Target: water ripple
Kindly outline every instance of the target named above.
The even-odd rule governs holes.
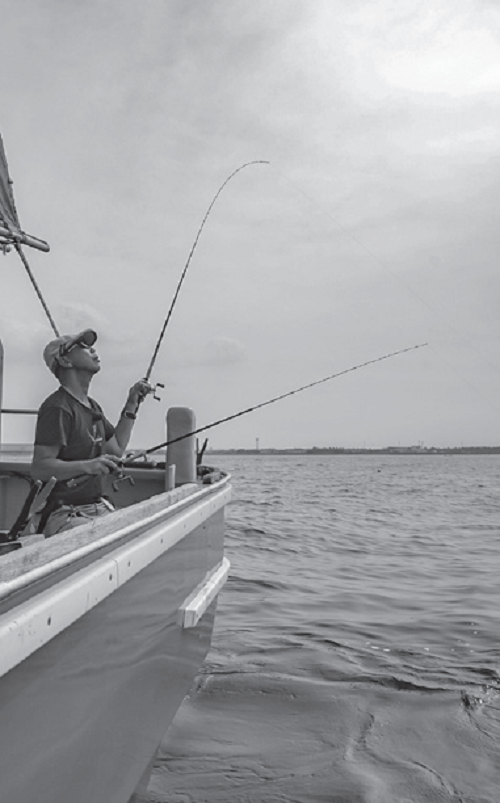
[[[190,701],[174,735],[166,741],[165,751],[179,763],[156,775],[166,794],[152,800],[192,800],[198,803],[273,802],[418,803],[425,800],[470,803],[498,803],[500,773],[497,746],[500,735],[499,612],[500,520],[500,459],[495,456],[351,456],[256,456],[219,457],[219,464],[233,475],[234,499],[227,512],[227,552],[232,566],[230,579],[219,599],[213,645],[197,691]],[[226,769],[222,776],[206,758],[212,752]]]

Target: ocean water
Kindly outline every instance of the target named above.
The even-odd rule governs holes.
[[[212,647],[192,689],[163,740],[145,801],[152,803],[442,803],[500,803],[500,455],[414,455],[410,456],[330,455],[264,456],[213,456],[212,461],[232,474],[234,495],[226,515],[226,552],[232,564],[230,579],[220,594]]]
[[[216,464],[232,473],[235,498],[227,510],[227,553],[232,565],[230,578],[220,595],[212,648],[192,690],[165,737],[148,790],[149,803],[425,803],[500,803],[500,456],[270,456],[218,456]]]

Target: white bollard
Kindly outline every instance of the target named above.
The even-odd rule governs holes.
[[[196,439],[194,434],[167,446],[166,466],[167,474],[170,466],[175,466],[175,486],[196,482],[197,473],[196,466]],[[196,424],[194,412],[190,408],[182,407],[171,407],[167,413],[167,440],[171,441],[195,430]]]
[[[2,406],[3,388],[3,359],[4,355],[3,346],[0,339],[0,447],[1,445],[1,421],[2,417],[1,410]]]

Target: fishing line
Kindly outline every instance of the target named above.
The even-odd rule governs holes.
[[[383,260],[372,251],[357,237],[336,218],[332,213],[320,204],[284,173],[272,163],[271,167],[299,193],[324,214],[333,221],[340,231],[354,242],[376,263],[387,271],[412,295],[457,336],[463,345],[470,348],[485,360],[487,365],[492,368],[497,372],[500,370],[498,365],[490,362],[481,351],[472,344],[470,340],[465,340],[462,333],[458,330],[443,317],[442,313],[431,304],[408,284]],[[454,368],[455,373],[467,384],[473,387],[469,381]],[[476,389],[477,393],[481,396],[482,394]],[[438,356],[437,352],[433,352]]]
[[[486,396],[471,382],[457,370],[453,364],[441,353],[430,345],[430,350],[441,360],[442,360],[455,375],[472,389],[479,397],[482,401],[487,403],[490,407],[496,411],[498,410],[498,405],[494,403]]]
[[[154,365],[164,336],[179,294],[180,290],[188,269],[202,231],[214,205],[224,188],[235,175],[250,165],[261,164],[270,164],[270,162],[263,160],[256,160],[245,163],[232,172],[221,185],[210,204],[198,230],[194,241],[178,283],[171,305],[165,320],[157,342],[149,365],[145,375],[145,380],[148,382]]]
[[[372,251],[348,229],[330,212],[320,204],[284,173],[274,165],[272,166],[287,182],[293,186],[296,191],[302,195],[313,205],[331,219],[340,230],[363,250],[369,257],[386,270],[404,286],[407,290],[433,313],[438,314],[436,310],[421,296],[415,291],[394,272],[386,262],[385,262]]]
[[[383,361],[401,354],[425,347],[428,343],[424,343],[405,348],[362,363],[341,371],[319,380],[310,383],[248,408],[216,421],[171,440],[165,442],[138,453],[127,459],[127,464],[184,439],[195,435],[234,419],[269,405],[310,388],[363,368],[370,365]]]

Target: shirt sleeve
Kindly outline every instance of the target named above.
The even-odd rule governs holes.
[[[103,416],[103,421],[105,436],[105,441],[107,442],[112,438],[115,433],[115,428],[106,417]]]
[[[111,423],[106,417],[103,412],[102,408],[94,399],[90,399],[91,404],[95,411],[99,412],[101,418],[101,422],[104,429],[104,439],[106,443],[112,438],[115,433],[115,427]]]
[[[68,411],[56,406],[50,406],[45,408],[41,408],[38,414],[35,437],[35,444],[45,446],[57,446],[60,448],[67,446],[71,423],[71,415]]]

